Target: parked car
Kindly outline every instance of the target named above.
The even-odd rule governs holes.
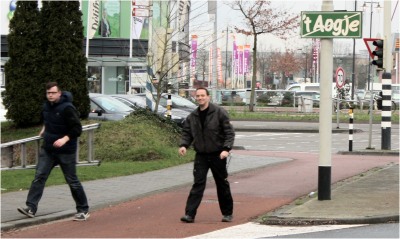
[[[89,114],[89,119],[117,121],[123,119],[132,112],[134,111],[133,109],[119,101],[107,95],[100,94],[94,93],[90,93],[89,96],[90,100],[90,104],[91,110]]]
[[[186,111],[191,112],[197,108],[197,105],[191,101],[182,97],[178,95],[172,94],[171,97],[172,105],[172,109],[177,108],[177,109],[181,109]],[[160,101],[160,105],[161,105],[164,107],[168,106],[167,105],[168,95],[167,93],[162,93]]]
[[[179,109],[190,112],[197,108],[197,105],[191,101],[187,99],[175,94],[171,94],[171,97],[172,109]],[[162,93],[161,96],[159,103],[162,107],[167,108],[168,93]],[[134,95],[144,97],[147,95],[144,93],[140,94],[136,94]]]
[[[147,108],[146,99],[146,98],[145,94],[141,94],[127,95],[119,94],[121,95],[112,95],[110,96],[118,100],[133,109],[135,109],[138,107],[143,108]],[[177,108],[172,107],[171,114],[171,119],[176,122],[179,126],[183,126],[183,124],[190,112]],[[156,113],[163,117],[167,117],[167,108],[166,108],[161,105],[159,105]]]

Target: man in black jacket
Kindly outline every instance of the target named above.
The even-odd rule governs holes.
[[[217,188],[217,194],[223,222],[232,222],[233,201],[228,180],[227,163],[227,159],[234,142],[235,133],[229,119],[228,113],[222,108],[214,104],[210,103],[210,96],[207,88],[198,88],[196,91],[196,97],[199,107],[188,116],[184,124],[182,136],[179,151],[179,155],[185,155],[188,147],[192,144],[196,153],[193,172],[194,178],[194,182],[186,203],[185,214],[181,219],[182,222],[192,223],[194,220],[205,190],[208,170],[211,169]]]
[[[47,101],[44,105],[43,110],[43,115],[44,125],[39,135],[43,137],[43,143],[36,169],[35,177],[31,185],[26,202],[27,208],[18,207],[18,211],[23,214],[32,218],[35,216],[39,202],[43,194],[45,184],[52,170],[56,165],[60,165],[66,181],[70,188],[74,200],[76,204],[77,213],[74,218],[75,221],[85,221],[90,216],[88,211],[89,209],[87,198],[84,190],[76,174],[76,163],[77,139],[81,134],[82,130],[82,126],[79,119],[78,113],[72,103],[72,97],[71,93],[66,91],[62,92],[56,82],[49,82],[46,86],[46,91]]]

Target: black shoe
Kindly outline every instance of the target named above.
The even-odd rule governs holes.
[[[224,215],[221,221],[224,222],[232,222],[233,216],[231,215]]]
[[[193,223],[194,221],[194,217],[187,215],[184,216],[180,218],[182,219],[179,219],[183,222],[189,223]]]
[[[34,218],[35,216],[35,211],[34,213],[30,207],[25,208],[19,207],[16,209],[21,213],[31,218]]]

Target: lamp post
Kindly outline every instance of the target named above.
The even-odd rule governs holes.
[[[367,90],[369,91],[370,89],[370,95],[369,114],[369,132],[368,147],[365,149],[374,149],[371,144],[372,144],[372,118],[373,112],[372,114],[373,104],[373,83],[372,86],[371,90],[370,87],[371,76],[370,72],[371,64],[371,58],[369,55],[368,74],[368,79],[367,77],[368,86]],[[367,9],[367,3],[370,4],[370,29],[369,36],[371,39],[372,33],[372,25],[373,9],[373,5],[376,4],[377,4],[377,10],[379,10],[381,8],[379,2],[376,2],[373,1],[369,2],[364,2],[363,6],[363,10],[366,11]]]
[[[366,11],[368,6],[366,5],[369,4],[370,4],[370,25],[369,34],[369,38],[371,38],[372,34],[372,25],[373,9],[373,5],[376,4],[377,4],[376,10],[377,8],[378,12],[381,8],[380,3],[375,1],[371,1],[369,2],[364,2],[363,6],[363,11]],[[368,68],[368,77],[367,79],[368,83],[367,90],[370,90],[370,84],[371,78],[370,69],[371,67],[369,63]],[[369,55],[369,62],[371,61],[371,57]]]
[[[305,48],[305,52],[302,51],[302,49],[299,49],[297,50],[302,52],[300,53],[305,55],[305,62],[304,77],[304,83],[306,83],[307,79],[307,70],[308,66],[307,59],[308,59],[307,48]]]
[[[307,70],[308,66],[307,62],[308,56],[307,51],[303,54],[305,54],[305,84],[307,81],[307,72],[308,68]]]

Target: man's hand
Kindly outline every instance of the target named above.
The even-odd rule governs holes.
[[[182,156],[186,155],[186,147],[180,147],[179,150],[179,154]]]
[[[222,151],[220,155],[220,159],[224,159],[228,157],[229,156],[229,152],[227,151]]]
[[[57,140],[53,143],[53,146],[56,148],[62,147],[65,143],[69,141],[69,137],[68,136],[64,136],[64,137]]]

